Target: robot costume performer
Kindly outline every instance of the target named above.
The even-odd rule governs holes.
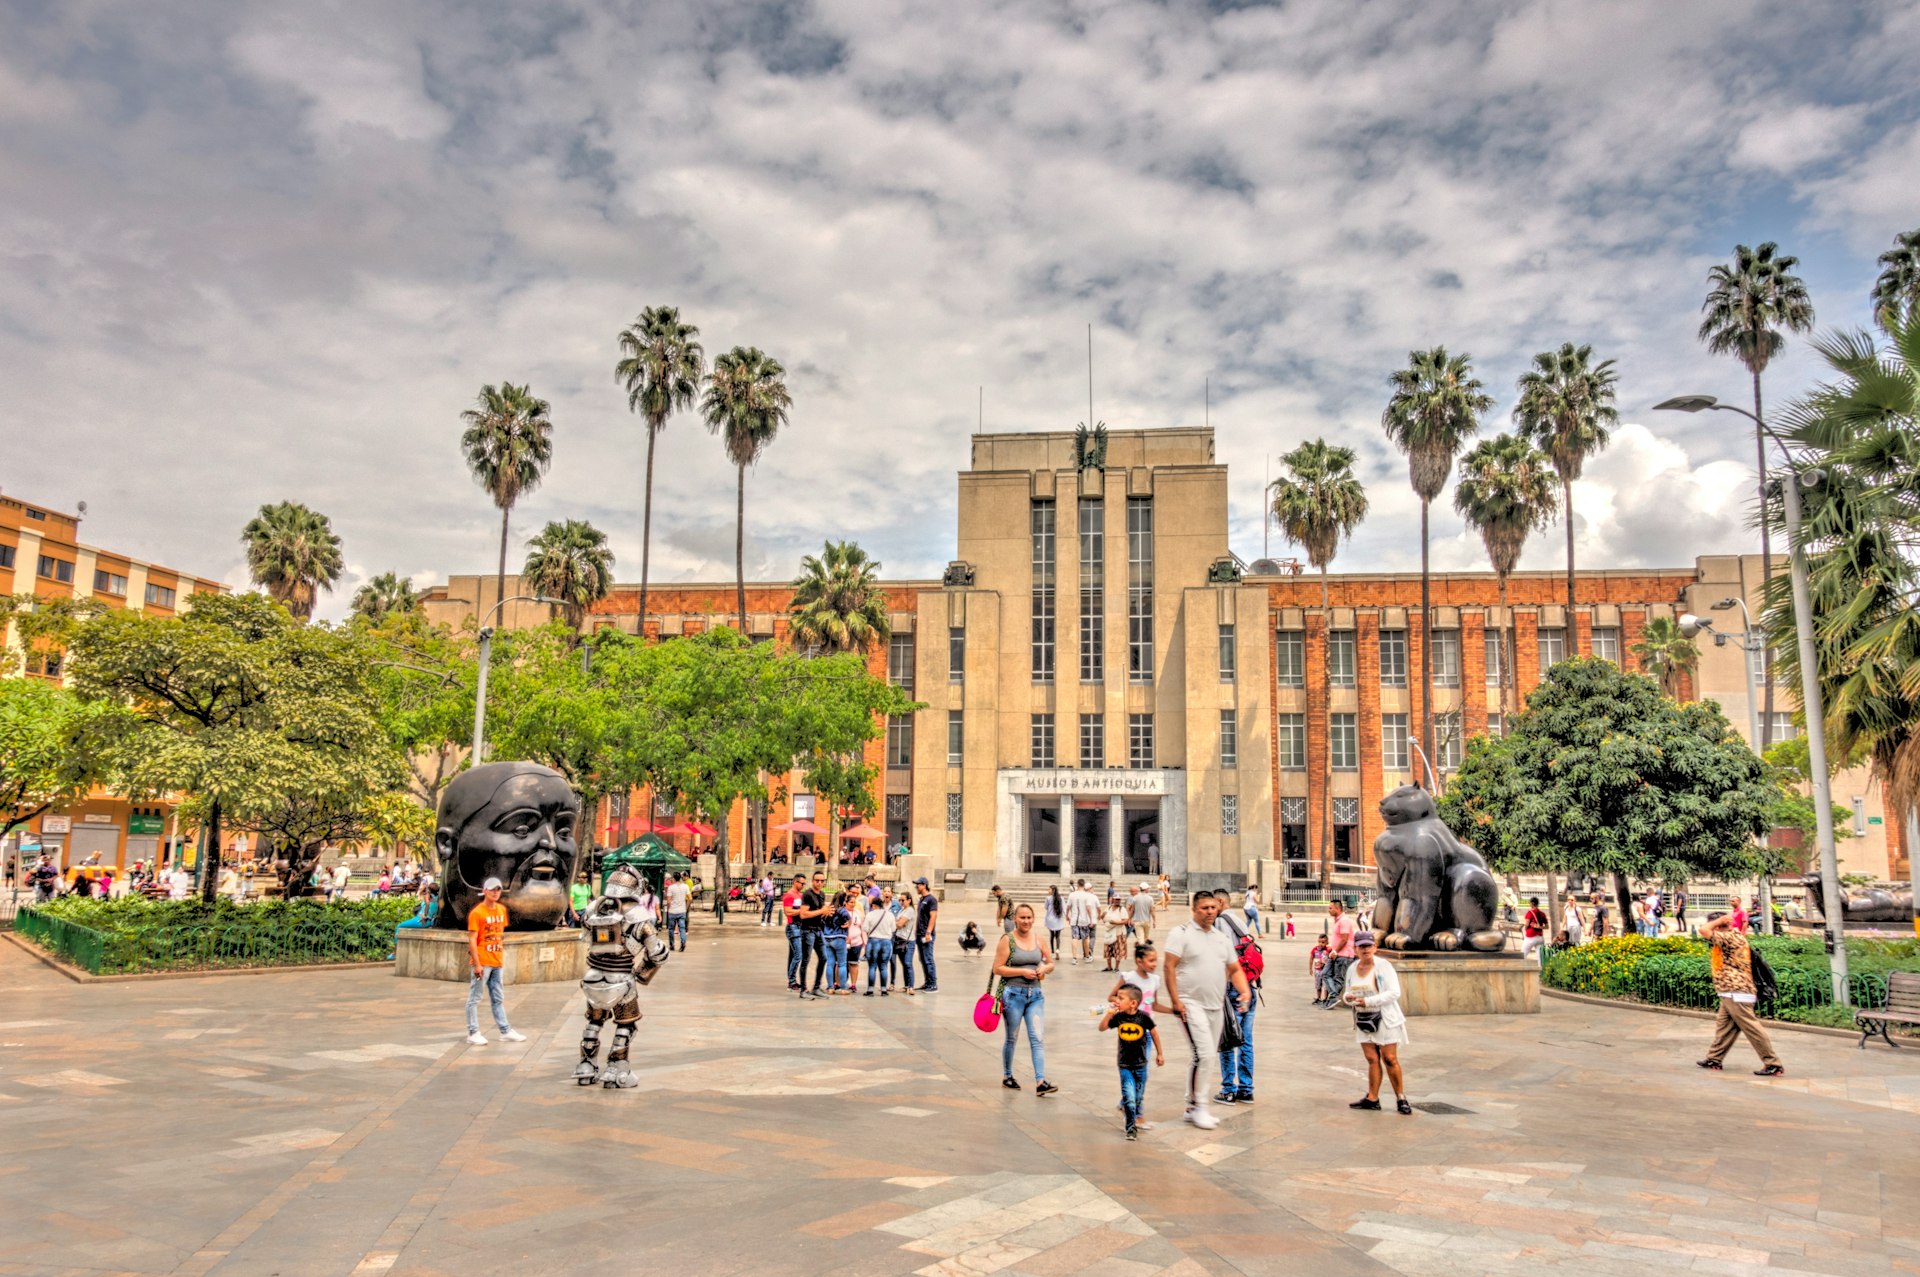
[[[609,877],[601,897],[591,904],[582,923],[588,941],[587,970],[582,982],[588,1020],[581,1042],[581,1058],[573,1076],[578,1085],[591,1087],[597,1080],[609,1089],[632,1088],[638,1084],[627,1063],[630,1041],[641,1015],[638,1003],[639,986],[650,982],[669,955],[668,945],[656,934],[654,923],[638,905],[640,880],[632,870],[620,867]],[[596,1063],[602,1027],[611,1019],[615,1027],[604,1070]]]

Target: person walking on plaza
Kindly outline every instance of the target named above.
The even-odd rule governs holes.
[[[994,921],[1003,934],[1012,930],[1013,903],[998,884],[989,889],[995,910]]]
[[[1537,897],[1530,897],[1528,902],[1529,906],[1523,918],[1523,933],[1522,956],[1527,956],[1544,945],[1546,940],[1545,933],[1548,921]]]
[[[876,989],[881,997],[889,996],[893,964],[893,939],[896,923],[891,908],[891,888],[883,888],[879,896],[868,902],[863,921],[866,938],[867,985],[863,996],[874,996]]]
[[[1099,920],[1099,904],[1097,898],[1088,888],[1084,880],[1078,880],[1066,899],[1066,918],[1070,931],[1073,964],[1077,964],[1083,960],[1090,964],[1093,956],[1095,930]]]
[[[1160,1007],[1159,996],[1162,985],[1162,977],[1159,971],[1158,952],[1150,942],[1134,945],[1134,967],[1119,974],[1108,999],[1124,985],[1130,985],[1140,990],[1142,1006],[1150,1011]]]
[[[1591,902],[1593,909],[1593,920],[1592,935],[1594,939],[1603,939],[1607,937],[1609,927],[1605,896],[1598,891],[1591,894]]]
[[[470,909],[468,919],[471,977],[466,1006],[468,1043],[483,1046],[487,1042],[478,1025],[478,1006],[483,988],[489,1000],[492,1016],[504,1042],[521,1042],[527,1039],[511,1027],[505,1011],[503,989],[504,934],[509,921],[508,911],[501,901],[502,881],[491,876],[482,883],[483,902]]]
[[[1674,892],[1674,922],[1676,934],[1685,935],[1687,931],[1686,911],[1688,900],[1686,891],[1682,889]]]
[[[1060,950],[1062,933],[1065,927],[1065,907],[1057,885],[1049,887],[1044,909],[1043,924],[1049,935],[1051,950],[1056,959]]]
[[[676,947],[682,952],[686,950],[688,915],[691,891],[682,874],[674,873],[669,875],[665,891],[667,937],[670,951]]]
[[[1141,990],[1136,986],[1122,982],[1109,997],[1109,1009],[1097,1024],[1100,1031],[1115,1031],[1118,1043],[1117,1061],[1121,1088],[1121,1108],[1125,1121],[1125,1139],[1136,1140],[1138,1128],[1149,1125],[1141,1121],[1148,1076],[1146,1047],[1148,1039],[1152,1042],[1155,1067],[1165,1067],[1165,1058],[1155,1021],[1142,1003]]]
[[[1107,972],[1116,972],[1120,970],[1127,946],[1129,910],[1126,904],[1116,896],[1111,896],[1103,916],[1104,928],[1102,937],[1104,965],[1103,970]]]
[[[1207,1106],[1207,1095],[1200,1078],[1209,1060],[1217,1065],[1225,1022],[1229,983],[1236,996],[1235,1010],[1246,1010],[1251,1004],[1251,992],[1236,953],[1229,929],[1215,925],[1223,902],[1208,890],[1193,892],[1190,920],[1172,929],[1163,948],[1163,975],[1166,1006],[1181,1019],[1191,1053],[1186,1099],[1185,1121],[1201,1129],[1212,1129],[1219,1124]]]
[[[769,927],[773,925],[773,917],[778,900],[778,890],[771,873],[767,871],[759,881],[758,892],[761,905],[760,927]]]
[[[1353,919],[1347,915],[1343,901],[1333,900],[1328,905],[1329,921],[1328,931],[1329,955],[1325,972],[1323,1008],[1332,1010],[1339,1006],[1339,996],[1344,988],[1346,971],[1355,958],[1354,940],[1356,929]]]
[[[900,969],[901,987],[908,996],[914,996],[913,976],[915,949],[914,932],[917,921],[917,915],[909,892],[903,891],[892,900],[890,907],[895,919],[893,942],[895,960]]]
[[[916,901],[915,941],[922,977],[921,992],[928,993],[937,991],[937,973],[933,955],[939,903],[933,894],[927,877],[915,879]]]
[[[1322,933],[1309,954],[1310,972],[1314,980],[1315,996],[1313,1001],[1316,1006],[1324,1004],[1328,997],[1327,982],[1332,956],[1327,934]]]
[[[1250,934],[1259,935],[1262,929],[1259,913],[1262,901],[1257,884],[1249,883],[1243,897],[1243,910],[1246,920],[1246,929]]]
[[[1042,983],[1055,967],[1050,948],[1035,926],[1035,912],[1032,906],[1022,903],[1013,910],[1010,930],[999,939],[994,953],[993,974],[1003,980],[1001,998],[1003,1010],[1003,1087],[1012,1090],[1022,1089],[1013,1074],[1013,1059],[1018,1035],[1024,1025],[1029,1047],[1037,1097],[1051,1095],[1059,1089],[1047,1080],[1044,1055],[1044,998]]]
[[[806,888],[805,875],[795,874],[788,890],[781,898],[780,904],[785,923],[785,932],[789,948],[787,973],[789,991],[799,991],[804,987],[800,982],[800,971],[803,964],[803,932],[799,915]]]
[[[1155,908],[1155,899],[1148,885],[1144,882],[1137,885],[1129,901],[1130,921],[1135,942],[1151,942]]]
[[[583,870],[571,885],[569,891],[569,899],[570,913],[568,925],[576,927],[580,925],[593,898],[589,872]]]
[[[346,900],[351,880],[351,868],[342,860],[336,864],[333,870],[331,895],[332,899],[342,901]]]
[[[801,929],[801,959],[799,969],[800,998],[822,997],[821,986],[827,974],[828,957],[823,934],[825,926],[824,917],[830,908],[825,892],[825,873],[817,870],[803,894],[797,915]],[[808,989],[807,969],[810,957],[815,966],[812,988]]]
[[[1721,1071],[1724,1060],[1737,1038],[1744,1036],[1761,1061],[1762,1067],[1754,1072],[1761,1077],[1783,1076],[1785,1070],[1756,1014],[1757,990],[1753,969],[1753,950],[1745,933],[1734,925],[1732,915],[1717,911],[1710,914],[1698,934],[1710,944],[1709,956],[1713,982],[1719,1001],[1714,1033],[1707,1057],[1697,1062],[1702,1069]]]
[[[1405,1011],[1400,1007],[1401,985],[1391,964],[1375,956],[1375,937],[1368,931],[1355,937],[1356,954],[1340,1001],[1354,1011],[1356,1037],[1368,1067],[1368,1090],[1366,1096],[1348,1106],[1353,1109],[1380,1110],[1379,1094],[1383,1070],[1396,1095],[1396,1110],[1402,1115],[1412,1115],[1413,1109],[1406,1095],[1398,1048],[1407,1041]]]
[[[1582,941],[1582,919],[1576,898],[1569,894],[1564,903],[1562,925],[1566,938],[1566,942],[1569,947],[1578,947]]]
[[[1244,1008],[1226,1007],[1222,1014],[1233,1021],[1239,1038],[1239,1045],[1225,1047],[1220,1051],[1221,1091],[1214,1096],[1217,1103],[1251,1105],[1254,1101],[1254,1021],[1259,997],[1258,980],[1254,965],[1261,960],[1257,941],[1248,944],[1254,933],[1237,922],[1223,894],[1221,915],[1216,926],[1228,930],[1249,985],[1250,995]]]

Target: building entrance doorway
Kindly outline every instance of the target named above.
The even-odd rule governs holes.
[[[1124,823],[1124,852],[1126,859],[1124,872],[1129,875],[1155,876],[1162,871],[1160,851],[1159,810],[1157,803],[1151,807],[1139,808],[1127,807],[1123,809]]]
[[[1109,839],[1109,811],[1105,801],[1095,804],[1077,805],[1074,814],[1073,850],[1073,872],[1079,876],[1112,876],[1114,872]]]
[[[1030,802],[1026,805],[1027,823],[1025,846],[1025,872],[1032,874],[1060,874],[1061,868],[1060,825],[1058,804]]]

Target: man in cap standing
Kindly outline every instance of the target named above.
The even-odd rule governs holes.
[[[508,912],[501,900],[503,885],[498,877],[488,877],[482,885],[483,901],[469,911],[467,922],[469,933],[471,977],[467,1001],[468,1043],[482,1046],[488,1041],[479,1030],[477,1014],[482,988],[487,991],[493,1018],[504,1042],[523,1042],[526,1037],[510,1027],[504,1007],[503,986],[504,935],[508,922]]]

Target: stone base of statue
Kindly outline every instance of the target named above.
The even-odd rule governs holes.
[[[538,932],[507,932],[504,937],[503,981],[510,985],[579,981],[584,976],[586,947],[579,929],[558,929]],[[472,978],[467,933],[424,928],[399,929],[393,970],[396,976],[466,983]]]
[[[1538,1014],[1541,1000],[1540,965],[1536,956],[1523,957],[1516,952],[1489,953],[1471,952],[1401,952],[1382,954],[1398,974],[1402,988],[1402,1008],[1408,1016],[1507,1014]]]

